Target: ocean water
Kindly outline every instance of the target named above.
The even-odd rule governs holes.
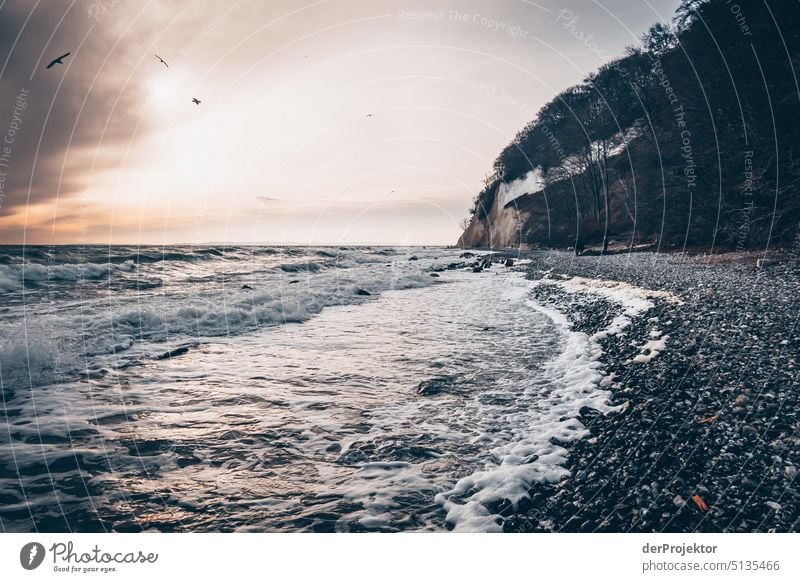
[[[532,302],[529,283],[519,270],[496,264],[482,273],[441,268],[460,260],[458,250],[412,248],[187,247],[0,247],[0,528],[4,531],[388,531],[421,530],[502,531],[503,518],[537,480],[555,481],[566,475],[566,451],[559,443],[587,436],[576,416],[583,405],[609,411],[596,342],[571,330],[565,318]]]

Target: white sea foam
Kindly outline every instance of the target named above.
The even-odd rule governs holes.
[[[543,404],[525,423],[518,421],[513,440],[492,450],[492,461],[482,470],[459,480],[453,488],[438,495],[437,499],[447,511],[447,521],[458,531],[472,532],[503,531],[502,519],[488,508],[507,500],[515,506],[528,496],[532,485],[537,482],[556,483],[570,474],[566,468],[567,450],[559,445],[586,437],[590,433],[578,419],[581,408],[588,407],[607,413],[619,411],[621,407],[607,404],[611,393],[604,389],[612,381],[602,369],[600,340],[620,332],[636,318],[654,306],[649,298],[664,297],[672,301],[678,301],[677,297],[666,293],[638,288],[621,282],[576,278],[558,282],[565,291],[597,294],[620,306],[621,311],[607,327],[589,336],[571,329],[572,325],[562,312],[530,302],[531,307],[545,314],[557,325],[561,335],[561,350],[559,356],[545,366],[543,376],[527,390],[529,398]],[[665,348],[664,339],[653,339],[645,347],[652,358]],[[543,391],[542,380],[547,387]]]
[[[599,387],[604,375],[601,369],[599,346],[585,334],[570,330],[571,324],[562,313],[530,301],[528,306],[545,314],[557,325],[561,336],[561,353],[543,369],[543,377],[531,383],[526,395],[538,404],[534,414],[525,422],[518,422],[512,441],[492,450],[492,461],[482,470],[460,480],[451,490],[441,493],[437,498],[447,511],[447,520],[457,532],[502,531],[502,521],[487,508],[508,499],[514,506],[527,497],[534,482],[557,482],[570,473],[564,466],[568,451],[557,443],[567,443],[587,436],[588,431],[577,419],[580,409],[586,406],[607,412],[615,409],[606,403],[610,394]]]
[[[17,289],[23,281],[38,283],[49,281],[61,282],[108,277],[115,272],[127,272],[132,271],[137,267],[131,259],[120,264],[100,263],[67,264],[47,266],[33,263],[21,265],[0,265],[0,292]],[[6,286],[9,281],[14,286]]]
[[[0,293],[5,293],[11,291],[15,291],[21,287],[21,283],[18,277],[13,276],[6,272],[0,267]]]
[[[592,279],[580,277],[574,277],[557,283],[569,292],[584,292],[596,294],[622,306],[622,312],[616,316],[608,327],[595,333],[592,339],[599,340],[612,335],[616,335],[628,326],[634,318],[644,313],[653,307],[652,298],[662,298],[680,305],[681,301],[675,294],[665,291],[651,290],[638,287],[622,282],[599,279]]]
[[[160,293],[142,294],[136,290],[114,295],[78,295],[75,304],[55,311],[46,304],[31,304],[22,317],[0,319],[0,373],[7,384],[39,385],[52,381],[55,373],[68,377],[80,371],[86,366],[113,367],[169,351],[159,344],[167,342],[173,347],[182,343],[194,344],[222,336],[232,336],[265,327],[306,321],[330,306],[362,303],[390,289],[410,289],[436,284],[426,271],[434,262],[431,256],[418,261],[402,260],[376,264],[376,257],[343,255],[344,266],[308,269],[309,261],[303,261],[297,268],[244,271],[238,275],[251,288],[242,288],[242,283],[185,284],[181,282],[182,271],[175,269],[174,282]],[[83,278],[97,278],[134,271],[137,267],[131,260],[120,264],[24,265],[0,265],[0,285],[18,289],[23,282],[52,282],[64,286]]]
[[[93,461],[92,483],[109,485],[102,491],[136,493],[134,501],[100,493],[92,500],[106,512],[132,513],[151,523],[168,523],[176,528],[200,528],[184,508],[213,508],[213,527],[238,529],[313,528],[388,530],[442,528],[444,513],[433,497],[462,476],[484,468],[504,446],[517,456],[525,452],[514,445],[532,423],[532,409],[541,410],[533,376],[554,347],[549,319],[525,308],[528,286],[522,277],[497,264],[484,273],[448,272],[434,279],[425,272],[433,258],[420,256],[417,262],[398,257],[400,264],[386,269],[322,270],[287,287],[340,288],[347,299],[300,325],[269,326],[258,333],[233,334],[180,354],[117,370],[114,374],[16,392],[10,404],[21,413],[12,419],[13,448],[31,482],[45,465],[70,462],[70,447]],[[139,326],[152,332],[169,317],[142,317],[129,307],[117,317],[118,328]],[[168,353],[176,345],[172,335],[163,343],[136,341],[119,355],[142,353],[143,346]],[[250,291],[236,289],[232,296],[259,304],[267,294],[264,281]],[[442,378],[442,392],[421,396],[418,383],[429,378]],[[31,490],[28,503],[33,508],[52,507],[52,499]],[[131,334],[104,335],[102,328],[86,330],[91,337],[119,341]],[[42,466],[42,448],[34,446],[38,433],[52,440]],[[168,302],[169,311],[152,306],[155,314],[168,314],[188,298],[183,296]],[[77,472],[60,472],[56,487],[67,486]],[[206,313],[183,305],[187,319],[203,318]],[[106,308],[93,304],[89,319],[101,317]],[[151,514],[165,504],[179,510],[157,516]],[[0,434],[0,459],[11,455]],[[105,469],[98,458],[110,458],[114,472]],[[355,296],[355,288],[366,288],[373,296]],[[41,421],[38,429],[24,422],[33,416]],[[90,510],[68,505],[74,516]],[[566,436],[556,426],[552,434]],[[16,522],[5,527],[25,528]]]
[[[39,385],[36,390],[17,390],[9,403],[21,412],[9,420],[8,444],[0,438],[0,458],[8,458],[11,446],[31,484],[40,477],[42,464],[69,463],[74,451],[94,463],[88,475],[102,489],[92,501],[124,522],[134,515],[148,523],[178,529],[208,528],[211,510],[214,529],[267,530],[274,528],[361,530],[439,529],[445,520],[458,531],[499,531],[503,525],[496,513],[501,502],[519,503],[536,481],[556,482],[568,475],[566,443],[589,435],[577,417],[584,406],[611,413],[598,337],[574,331],[564,315],[530,301],[531,282],[499,264],[480,274],[449,272],[430,278],[427,269],[456,260],[441,250],[386,255],[345,250],[337,267],[286,273],[278,265],[314,260],[311,253],[276,253],[258,264],[196,262],[140,264],[133,274],[151,276],[159,269],[166,282],[162,288],[144,293],[128,288],[118,293],[68,297],[54,307],[49,303],[27,305],[24,319],[3,321],[0,336],[0,367],[5,389]],[[645,311],[627,292],[616,301],[630,319]],[[27,507],[53,507],[53,492],[39,494],[32,487]],[[64,511],[87,516],[86,498],[69,498]],[[54,488],[68,489],[77,472],[59,472]],[[63,380],[70,363],[89,374],[70,382]],[[422,396],[419,381],[431,379],[441,391]],[[50,438],[45,455],[36,438]],[[127,500],[104,492],[136,494]],[[115,373],[97,374],[99,368],[116,368]],[[22,522],[4,525],[25,530]]]
[[[649,363],[662,352],[666,350],[667,342],[669,339],[669,335],[663,335],[662,330],[654,329],[648,333],[649,340],[640,348],[640,353],[631,360],[635,363]],[[652,323],[658,323],[658,318],[652,318],[648,320]]]

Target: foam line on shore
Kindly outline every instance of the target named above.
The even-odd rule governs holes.
[[[513,441],[493,450],[491,457],[497,461],[480,471],[459,480],[451,490],[440,493],[436,498],[447,512],[446,521],[458,532],[499,532],[503,530],[503,519],[491,510],[508,501],[516,508],[521,501],[527,498],[532,487],[537,482],[555,483],[571,475],[566,467],[568,451],[563,445],[586,437],[591,433],[579,420],[581,408],[589,407],[605,414],[619,412],[625,405],[613,406],[609,404],[610,392],[605,388],[609,383],[601,361],[603,351],[599,342],[608,336],[618,334],[635,319],[654,307],[651,298],[659,297],[678,302],[678,297],[669,293],[639,288],[623,283],[574,277],[565,281],[531,281],[529,290],[543,283],[556,283],[567,293],[593,293],[619,306],[619,314],[603,329],[591,335],[573,330],[566,312],[529,300],[528,306],[542,313],[555,323],[562,335],[562,351],[543,368],[548,387],[544,392],[540,380],[527,391],[531,399],[545,398],[549,405],[547,415],[531,418],[531,425],[520,430]]]

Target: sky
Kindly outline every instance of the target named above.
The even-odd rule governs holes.
[[[670,20],[679,0],[424,0],[241,0],[227,3],[217,0],[0,0],[0,244],[168,244],[185,243],[354,244],[455,244],[472,201],[498,153],[547,101],[632,45],[653,22]],[[67,52],[64,62],[47,69],[49,61]]]

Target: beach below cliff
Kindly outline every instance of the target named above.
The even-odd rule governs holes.
[[[0,439],[0,529],[7,531],[306,531],[367,532],[416,531],[792,531],[797,529],[798,403],[797,378],[798,268],[786,257],[757,269],[757,255],[728,254],[709,257],[646,253],[575,257],[563,252],[503,253],[434,248],[175,247],[169,249],[117,247],[6,248],[0,259],[6,309],[0,315],[0,402],[8,429]]]
[[[603,350],[597,355],[614,412],[604,414],[586,406],[579,417],[592,435],[563,445],[569,450],[566,467],[571,474],[557,482],[533,484],[529,498],[506,512],[505,531],[609,532],[782,532],[797,531],[800,501],[795,479],[800,462],[798,364],[800,297],[800,267],[795,256],[777,253],[758,267],[760,253],[701,255],[643,253],[582,257],[563,252],[533,253],[526,267],[536,301],[565,315],[575,331],[584,333]],[[625,299],[639,296],[646,304],[626,304]]]

